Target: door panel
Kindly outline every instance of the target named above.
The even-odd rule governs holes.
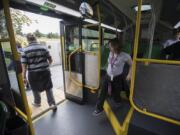
[[[77,50],[80,50],[82,46],[80,44],[80,35],[81,35],[79,22],[76,23],[72,22],[61,21],[60,23],[61,25],[61,37],[64,37],[62,38],[61,38],[63,45],[62,49],[63,59],[64,80],[65,82],[65,92],[66,98],[73,100],[77,102],[81,102],[84,100],[83,87],[83,64],[84,58],[83,54],[79,51]]]

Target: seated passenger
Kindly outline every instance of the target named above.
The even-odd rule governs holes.
[[[125,85],[126,85],[128,80],[129,82],[131,78],[132,60],[130,56],[130,55],[124,52],[122,52],[122,43],[117,39],[113,39],[109,42],[110,52],[109,56],[108,61],[107,73],[102,81],[101,87],[101,91],[99,95],[98,100],[96,104],[96,108],[94,112],[93,113],[94,116],[100,115],[102,111],[103,113],[103,108],[104,102],[108,95],[112,95],[115,102],[119,103],[121,102],[120,91],[122,90],[126,90],[127,92],[127,89],[125,89]],[[129,67],[128,75],[126,77],[123,73],[123,71],[125,63],[126,63],[130,66]]]
[[[166,48],[176,43],[176,42],[180,41],[180,27],[178,28],[173,30],[173,38],[172,39],[168,39],[163,45],[163,48]]]
[[[179,46],[180,40],[180,27],[178,28],[173,30],[173,36],[174,36],[173,38],[168,40],[163,44],[163,48],[162,53],[163,59],[169,59],[174,60],[179,59],[179,54],[180,50]]]

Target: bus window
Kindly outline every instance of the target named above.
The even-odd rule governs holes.
[[[83,50],[88,51],[98,51],[99,40],[98,37],[99,32],[95,30],[84,28],[82,30],[82,40]]]
[[[72,52],[73,51],[79,47],[79,31],[78,27],[74,27],[73,25],[65,28],[67,29],[65,30],[66,32],[66,36],[65,34],[66,41],[65,39],[66,43],[65,50],[68,51]]]

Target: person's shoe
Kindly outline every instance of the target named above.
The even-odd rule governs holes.
[[[57,105],[55,104],[51,104],[50,106],[50,110],[51,109],[54,111],[58,110],[57,109]]]
[[[97,109],[97,107],[93,113],[93,116],[97,116],[101,115],[104,110],[102,109]]]
[[[32,102],[32,105],[36,107],[40,107],[42,105],[39,103]]]

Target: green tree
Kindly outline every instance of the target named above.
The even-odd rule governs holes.
[[[47,38],[53,38],[53,33],[51,32],[47,34]]]
[[[11,9],[11,16],[14,30],[17,35],[23,35],[22,30],[22,26],[25,25],[29,25],[33,22],[32,21],[29,17],[22,13],[24,12],[22,11],[14,9]],[[2,37],[7,37],[8,34],[7,33],[6,23],[4,13],[1,9],[0,14],[0,33]]]
[[[43,35],[43,34],[38,30],[37,29],[34,33],[35,36],[39,38],[44,36]]]
[[[58,33],[53,33],[51,32],[47,34],[47,38],[59,38],[59,37]]]
[[[14,9],[11,9],[11,13],[13,24],[14,32],[15,30],[16,34],[20,35],[24,34],[22,32],[22,26],[25,25],[29,25],[33,22],[32,21],[29,17],[24,14],[23,13],[22,11]]]

